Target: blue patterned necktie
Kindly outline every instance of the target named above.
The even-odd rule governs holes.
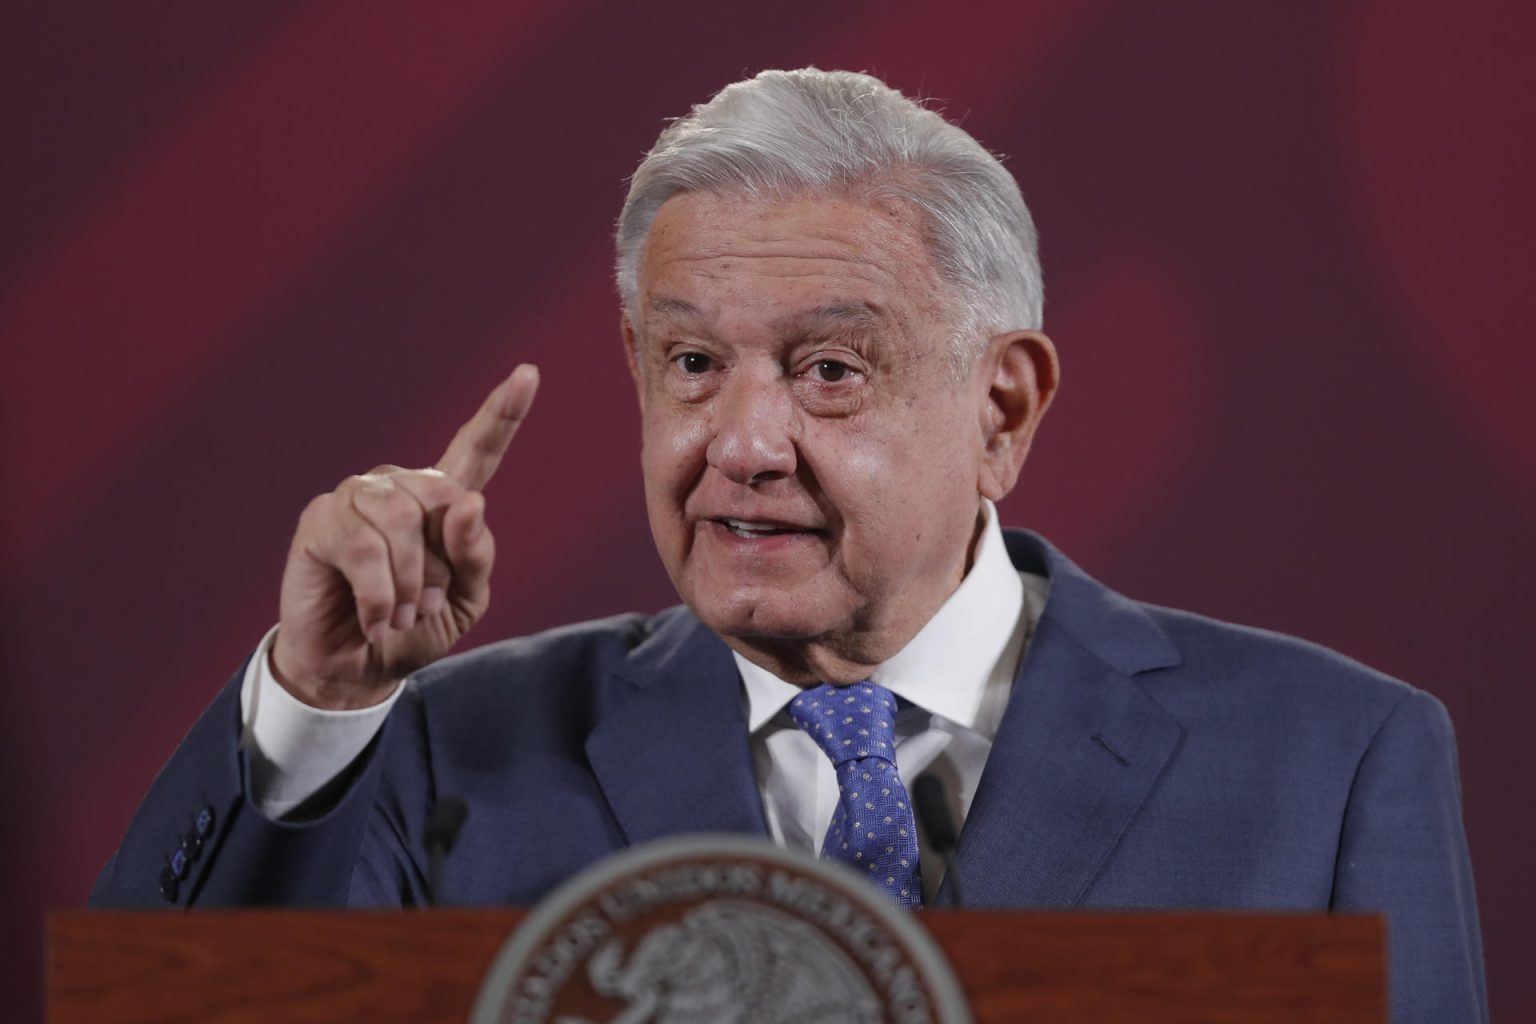
[[[822,855],[844,861],[868,876],[902,907],[921,907],[922,893],[915,823],[907,791],[899,777],[894,760],[894,717],[897,699],[887,690],[873,683],[863,682],[845,686],[826,684],[807,690],[792,700],[788,708],[791,718],[816,741],[835,766],[840,798],[823,844]]]

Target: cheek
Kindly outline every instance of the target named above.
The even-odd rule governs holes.
[[[669,498],[680,503],[704,468],[709,434],[707,424],[702,415],[687,415],[664,409],[659,412],[648,412],[644,418],[642,430],[642,465],[647,493],[653,501]]]
[[[822,456],[811,463],[814,476],[842,520],[845,539],[856,545],[883,535],[897,516],[905,498],[907,442],[884,429],[875,427],[848,432],[839,431],[835,437],[822,444],[805,444],[806,453],[817,452]]]
[[[852,446],[839,461],[837,471],[844,492],[852,501],[888,499],[894,483],[901,475],[900,470],[901,454],[898,448],[885,444],[870,443]]]
[[[930,428],[898,433],[894,431],[867,431],[842,449],[832,471],[837,481],[836,503],[842,508],[852,536],[874,546],[902,546],[921,542],[937,522],[947,523],[953,515],[963,520],[972,515],[978,494],[977,445],[968,443],[954,425],[935,417]]]

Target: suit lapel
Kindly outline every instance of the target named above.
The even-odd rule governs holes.
[[[1145,610],[1097,584],[1036,536],[1010,531],[1007,538],[1011,556],[1020,568],[1047,575],[1052,583],[1047,606],[1035,629],[958,843],[953,874],[941,886],[938,903],[967,905],[1068,907],[1077,903],[1140,808],[1177,746],[1181,727],[1133,680],[1137,674],[1178,664],[1178,652]]]
[[[1144,610],[1094,581],[1042,540],[1019,530],[1006,532],[1014,565],[1050,578],[1050,598],[1032,637],[959,841],[954,872],[940,888],[939,904],[1064,907],[1077,904],[1143,803],[1177,747],[1182,728],[1136,683],[1136,675],[1179,664],[1178,651]],[[585,743],[588,757],[610,807],[630,844],[685,832],[766,832],[735,664],[724,644],[685,609],[675,609],[657,618],[657,627],[605,680],[596,724]]]
[[[725,645],[690,613],[678,608],[658,618],[657,627],[606,680],[603,704],[586,744],[589,760],[617,821],[631,844],[685,832],[766,832],[748,741],[745,712],[736,667]]]

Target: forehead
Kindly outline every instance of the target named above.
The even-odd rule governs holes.
[[[644,316],[649,320],[726,320],[740,316],[782,328],[808,318],[867,328],[883,321],[936,317],[944,307],[942,290],[921,232],[919,212],[909,204],[822,196],[767,200],[705,193],[676,195],[659,209],[648,238],[639,280]]]

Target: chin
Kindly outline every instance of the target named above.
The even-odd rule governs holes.
[[[766,594],[759,591],[754,593],[723,595],[700,594],[687,596],[686,603],[707,626],[723,637],[768,638],[787,640],[808,640],[823,636],[832,631],[838,618],[813,596],[789,590]]]

